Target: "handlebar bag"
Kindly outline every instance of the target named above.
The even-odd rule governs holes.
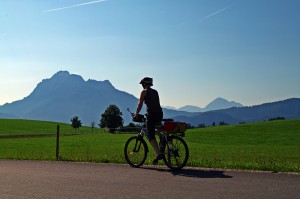
[[[138,114],[136,118],[133,118],[133,121],[136,122],[144,122],[145,120],[145,119],[144,115]]]

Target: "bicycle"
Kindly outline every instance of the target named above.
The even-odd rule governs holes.
[[[186,143],[182,138],[175,134],[170,134],[161,128],[164,125],[157,125],[156,128],[156,135],[158,135],[160,139],[159,145],[160,153],[163,154],[163,160],[166,166],[173,170],[178,170],[184,167],[187,163],[189,155],[189,151],[188,147]],[[125,144],[124,151],[124,155],[126,160],[128,164],[135,168],[139,167],[143,165],[147,157],[149,150],[148,146],[143,136],[147,136],[147,129],[145,125],[146,119],[145,115],[138,115],[137,120],[134,120],[134,122],[138,122],[142,124],[140,130],[137,135],[129,138]],[[172,119],[163,119],[162,122],[173,121]],[[133,118],[135,114],[131,112],[127,109],[131,114]]]

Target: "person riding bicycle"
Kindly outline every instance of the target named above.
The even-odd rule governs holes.
[[[157,164],[159,160],[163,159],[163,154],[160,153],[159,149],[158,144],[155,137],[155,126],[156,124],[160,124],[163,118],[163,112],[161,107],[160,104],[159,96],[157,91],[151,88],[152,85],[153,87],[153,79],[148,77],[144,77],[140,82],[140,84],[142,84],[144,90],[141,93],[135,116],[133,117],[137,117],[141,110],[143,105],[143,103],[145,103],[147,107],[147,116],[146,125],[148,133],[148,139],[152,146],[155,152],[156,156],[154,160],[153,159],[153,164]]]

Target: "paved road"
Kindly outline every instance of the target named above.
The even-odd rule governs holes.
[[[0,199],[47,198],[70,198],[74,199],[103,198],[170,198],[174,199],[178,198],[182,199],[193,198],[300,198],[300,174],[278,174],[263,172],[233,171],[213,170],[198,168],[187,168],[177,172],[171,172],[167,168],[157,166],[135,169],[125,165],[82,163],[35,161],[18,161],[0,160]]]

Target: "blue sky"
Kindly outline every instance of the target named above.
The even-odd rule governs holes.
[[[180,107],[188,104],[203,107],[217,97],[221,97],[247,105],[253,105],[295,97],[300,97],[300,1],[296,0],[210,0],[108,0],[104,1],[98,0],[0,0],[0,104],[21,99],[29,94],[42,79],[49,78],[58,71],[67,69],[70,73],[81,75],[84,79],[109,80],[117,89],[125,91],[138,97],[141,90],[140,79],[146,76],[154,77],[154,88],[159,91],[162,105]]]

